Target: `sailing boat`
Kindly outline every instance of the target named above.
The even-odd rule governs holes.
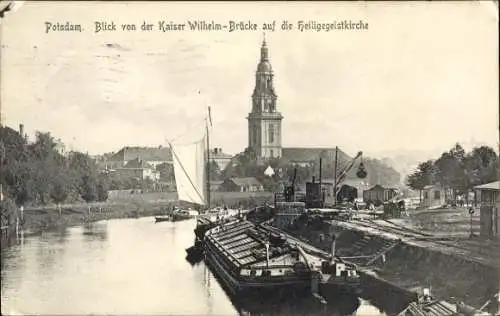
[[[208,121],[211,125],[210,112],[210,107],[208,107],[209,113],[206,123],[205,135],[200,139],[194,142],[187,144],[177,144],[169,143],[172,154],[176,186],[177,188],[178,200],[197,205],[201,208],[210,208],[210,204],[209,167],[209,132]],[[174,210],[171,216],[171,221],[176,221],[189,219],[195,217],[198,213],[190,209],[186,210]]]

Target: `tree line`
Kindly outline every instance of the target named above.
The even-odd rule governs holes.
[[[480,146],[473,148],[470,152],[466,152],[461,145],[458,143],[448,151],[443,152],[441,156],[437,158],[421,162],[413,173],[409,174],[406,180],[407,185],[412,189],[422,191],[426,186],[439,184],[452,194],[446,198],[455,202],[457,197],[463,195],[466,199],[474,186],[499,180],[498,179],[498,171],[500,167],[498,155],[493,148],[486,146]]]
[[[57,203],[83,201],[87,202],[98,201],[103,201],[107,199],[108,185],[106,175],[99,172],[95,161],[87,154],[75,151],[65,152],[63,144],[52,137],[49,133],[37,132],[34,142],[30,142],[16,131],[8,127],[0,127],[0,182],[2,186],[4,195],[18,205],[41,205],[51,203]]]

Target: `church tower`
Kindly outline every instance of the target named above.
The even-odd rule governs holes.
[[[281,124],[283,117],[277,110],[276,105],[277,96],[273,84],[273,72],[269,60],[267,43],[264,38],[261,48],[260,62],[257,67],[255,87],[252,96],[252,109],[248,116],[248,147],[252,149],[257,156],[262,159],[277,158],[281,157],[282,151]]]

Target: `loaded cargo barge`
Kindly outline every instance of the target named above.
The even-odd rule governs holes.
[[[359,286],[359,276],[354,266],[346,264],[330,256],[322,256],[302,247],[296,243],[290,242],[284,237],[264,227],[242,219],[240,219],[209,229],[205,235],[203,245],[205,260],[232,294],[258,295],[275,294],[303,294],[307,292],[315,294],[325,291],[356,292]]]

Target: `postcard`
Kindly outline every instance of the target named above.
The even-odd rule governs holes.
[[[0,111],[1,309],[5,315],[498,315],[500,284],[498,12],[498,1],[270,2],[53,1],[0,1]]]

